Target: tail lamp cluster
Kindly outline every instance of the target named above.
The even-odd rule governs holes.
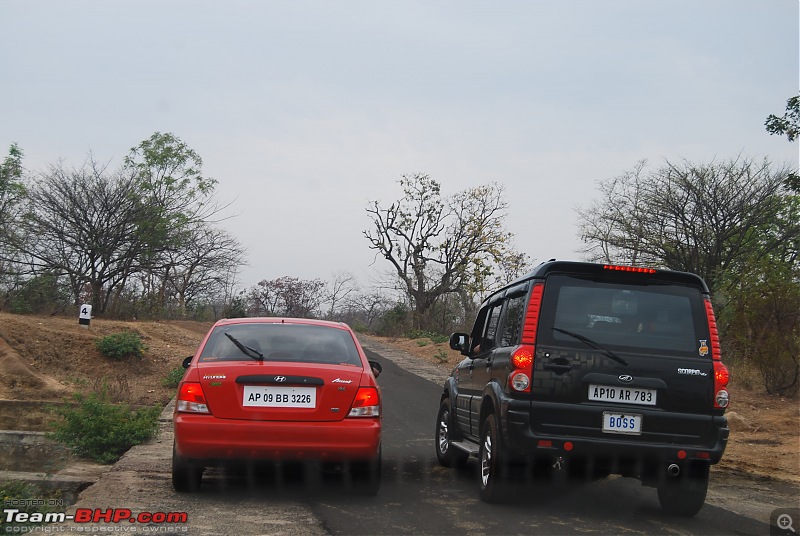
[[[721,352],[719,334],[712,305],[709,298],[705,298],[705,305],[708,323],[714,374],[714,407],[718,409],[724,409],[728,407],[730,401],[727,386],[730,378],[728,368],[721,362]]]
[[[181,385],[176,402],[176,408],[178,412],[202,414],[211,414],[207,404],[201,384],[197,382],[185,382]],[[380,417],[380,396],[376,387],[359,387],[349,412],[348,417]]]
[[[512,355],[511,360],[513,368],[509,376],[509,383],[516,392],[530,392],[535,349],[534,345],[541,306],[544,284],[538,283],[533,286],[529,300],[526,316],[524,321],[521,342]]]
[[[349,413],[348,417],[380,417],[380,399],[377,389],[373,387],[359,387]]]

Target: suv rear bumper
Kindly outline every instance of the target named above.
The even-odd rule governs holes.
[[[649,460],[655,463],[701,461],[711,464],[719,463],[727,444],[729,433],[726,417],[720,416],[670,413],[652,409],[546,403],[516,400],[510,400],[506,410],[505,443],[515,454],[537,457],[602,458],[612,460]],[[602,433],[603,411],[627,412],[641,414],[643,418],[643,434],[637,435]],[[531,415],[556,415],[565,410],[580,413],[579,425],[560,425],[549,418],[549,423],[537,423],[535,427]],[[703,433],[698,435],[647,432],[648,423],[656,424],[670,420],[669,428],[682,431],[703,429]],[[685,422],[685,427],[674,427],[676,422]],[[566,422],[575,423],[575,419],[570,419]]]

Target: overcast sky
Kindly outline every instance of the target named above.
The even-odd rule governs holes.
[[[798,0],[646,0],[418,1],[402,0],[126,1],[0,0],[0,157],[14,141],[23,149],[25,169],[34,174],[59,161],[78,168],[90,155],[117,168],[128,151],[155,132],[173,132],[202,156],[205,175],[218,179],[218,199],[232,203],[225,226],[248,250],[248,265],[239,276],[242,287],[285,275],[330,280],[337,271],[351,272],[365,285],[390,266],[376,258],[361,233],[371,225],[365,209],[371,199],[387,205],[402,194],[397,181],[403,174],[424,173],[440,181],[444,194],[491,182],[502,183],[510,207],[506,229],[516,234],[515,246],[537,262],[550,258],[579,259],[576,208],[597,196],[596,182],[628,172],[642,158],[655,168],[668,160],[703,162],[746,156],[798,164],[798,144],[766,133],[763,123],[769,114],[784,115],[786,102],[800,87]]]

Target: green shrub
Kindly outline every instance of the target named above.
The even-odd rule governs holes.
[[[158,418],[161,412],[160,408],[152,407],[141,409],[132,409],[123,404],[114,404],[108,401],[106,392],[98,393],[93,392],[87,396],[77,393],[73,397],[77,403],[76,407],[64,406],[54,410],[64,419],[54,425],[53,438],[66,444],[78,455],[91,458],[102,463],[113,463],[131,447],[152,438],[158,430]]]
[[[182,366],[178,366],[168,372],[166,376],[161,380],[162,385],[166,387],[173,388],[177,388],[178,385],[183,377],[185,370]]]
[[[449,336],[439,334],[434,332],[422,330],[411,330],[406,336],[410,339],[419,339],[426,338],[437,344],[449,341]]]
[[[436,358],[438,363],[443,363],[447,361],[448,357],[448,353],[444,350],[440,349],[435,355],[434,353],[434,358]]]
[[[114,359],[123,359],[131,355],[140,359],[147,348],[144,344],[139,333],[132,331],[126,331],[106,336],[97,340],[95,344],[99,351],[106,357]]]

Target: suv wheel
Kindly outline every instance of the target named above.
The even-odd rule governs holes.
[[[698,475],[688,475],[669,479],[659,484],[657,491],[659,501],[663,510],[670,514],[687,517],[691,517],[697,514],[704,504],[707,493],[709,478],[709,469],[707,465]]]
[[[437,417],[436,424],[436,432],[435,439],[437,459],[442,466],[449,467],[463,467],[467,462],[469,455],[468,453],[459,449],[452,447],[451,443],[453,430],[452,425],[452,413],[449,399],[445,399],[441,403]]]
[[[497,426],[495,415],[489,415],[485,420],[480,438],[479,454],[480,476],[480,496],[483,501],[492,503],[500,501],[506,498],[508,491],[508,484],[506,480],[504,454]]]
[[[195,492],[200,488],[202,477],[203,468],[199,466],[190,463],[178,456],[174,445],[173,444],[172,465],[172,482],[174,490],[178,492]]]

